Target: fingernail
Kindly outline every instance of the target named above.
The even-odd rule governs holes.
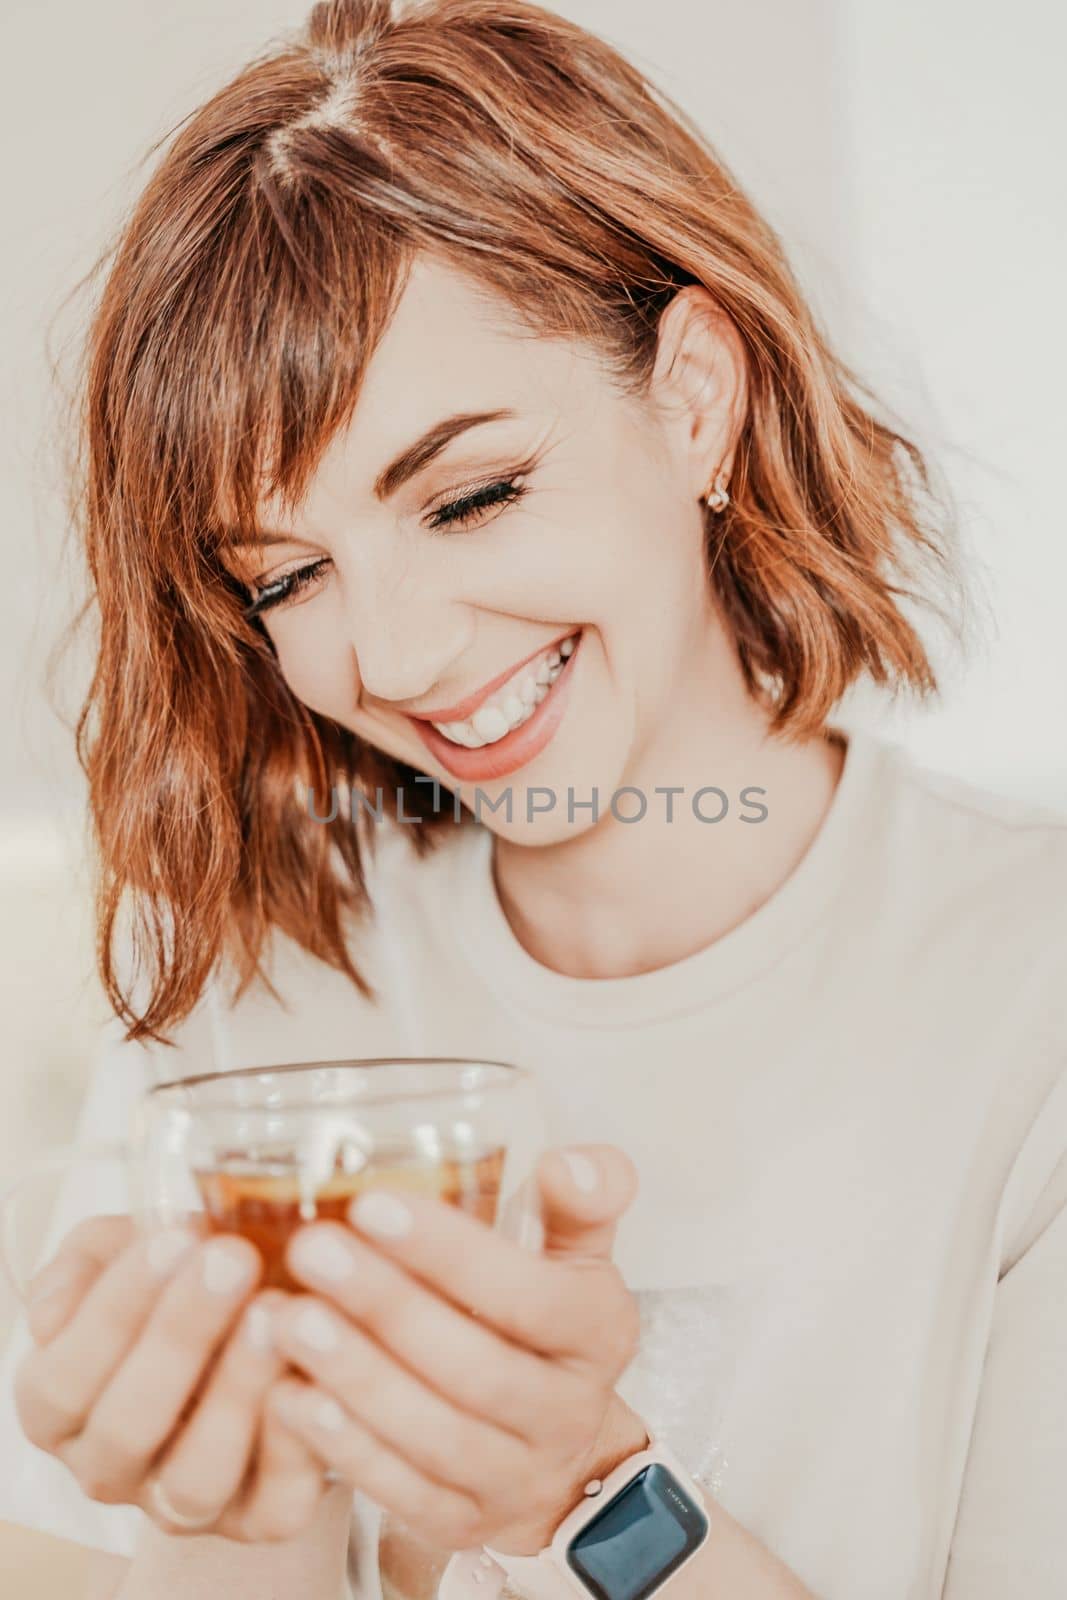
[[[296,1235],[289,1249],[289,1257],[294,1268],[311,1276],[333,1283],[339,1282],[351,1275],[354,1268],[352,1253],[343,1240],[332,1233],[312,1230]]]
[[[251,1280],[251,1265],[244,1255],[238,1255],[225,1244],[219,1242],[208,1244],[204,1249],[201,1268],[203,1283],[209,1292],[222,1295],[233,1293]]]
[[[244,1337],[249,1346],[259,1352],[266,1353],[274,1347],[274,1337],[273,1318],[267,1306],[259,1302],[254,1302],[247,1310],[243,1324]]]
[[[336,1349],[339,1341],[335,1320],[321,1306],[309,1305],[301,1309],[293,1324],[293,1331],[296,1338],[313,1350],[324,1353]]]
[[[170,1273],[177,1264],[197,1242],[197,1237],[190,1230],[182,1228],[169,1228],[154,1233],[150,1239],[147,1248],[147,1262],[152,1271],[162,1276]]]
[[[587,1193],[593,1192],[599,1185],[599,1172],[593,1161],[583,1153],[571,1150],[564,1150],[560,1153],[570,1172],[573,1181],[577,1188]]]
[[[410,1210],[398,1196],[391,1192],[377,1190],[360,1195],[349,1209],[349,1219],[363,1231],[376,1236],[394,1238],[406,1235],[412,1230],[414,1218]]]

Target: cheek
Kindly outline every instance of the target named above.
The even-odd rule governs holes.
[[[346,639],[333,640],[326,630],[301,624],[293,617],[275,631],[274,641],[281,673],[294,695],[309,708],[338,719],[347,715],[358,700],[359,684],[354,653]]]
[[[675,549],[680,542],[671,538],[672,528],[660,516],[653,500],[634,497],[628,500],[620,496],[607,502],[605,524],[599,534],[596,547],[599,596],[602,608],[606,616],[647,617],[649,623],[654,618],[665,594],[673,587],[672,565]]]

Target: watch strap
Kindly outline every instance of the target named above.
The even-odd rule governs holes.
[[[497,1600],[503,1593],[508,1577],[504,1567],[482,1547],[475,1547],[453,1553],[440,1579],[436,1593],[437,1600]]]
[[[578,1587],[541,1553],[530,1556],[497,1553],[494,1557],[487,1549],[477,1548],[454,1553],[446,1568],[437,1588],[437,1600],[498,1600],[502,1596],[520,1595],[523,1600],[572,1600],[579,1594],[589,1600],[588,1591],[583,1587]]]
[[[645,1449],[629,1456],[602,1480],[590,1480],[600,1485],[591,1495],[588,1490],[578,1504],[561,1520],[550,1544],[535,1555],[519,1555],[496,1551],[489,1546],[454,1553],[439,1583],[438,1600],[498,1600],[509,1581],[524,1600],[573,1600],[576,1595],[588,1600],[590,1591],[566,1563],[564,1551],[575,1535],[650,1464],[662,1462],[697,1500],[703,1499],[699,1489],[668,1445],[649,1434]]]

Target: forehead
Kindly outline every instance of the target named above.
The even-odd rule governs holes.
[[[368,366],[362,398],[374,399],[398,385],[409,387],[414,372],[424,385],[431,388],[442,369],[455,382],[474,352],[491,369],[511,370],[520,352],[515,346],[532,336],[512,305],[494,290],[439,258],[423,254],[412,260],[396,309]]]
[[[370,360],[350,420],[330,442],[308,485],[303,505],[312,505],[320,491],[345,481],[371,482],[385,464],[440,419],[457,413],[502,409],[538,413],[583,404],[583,389],[597,379],[593,354],[574,341],[547,336],[528,325],[502,295],[435,257],[419,256],[414,260],[391,319]],[[266,526],[285,520],[283,502],[269,497],[259,504],[260,519]]]

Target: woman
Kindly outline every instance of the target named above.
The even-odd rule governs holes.
[[[1058,1313],[1067,1271],[1062,903],[1067,865],[1064,821],[932,775],[841,719],[842,698],[860,681],[932,695],[936,678],[906,601],[939,605],[955,585],[948,524],[918,449],[887,423],[817,330],[771,232],[696,131],[609,48],[563,19],[513,0],[445,0],[392,13],[383,0],[317,6],[300,42],[251,66],[181,126],[121,238],[93,325],[86,393],[85,537],[101,622],[97,667],[79,734],[99,848],[101,972],[126,1036],[95,1087],[86,1129],[111,1132],[153,1073],[414,1049],[522,1061],[538,1073],[556,1147],[540,1167],[549,1251],[520,1257],[498,1237],[426,1210],[304,1235],[303,1300],[256,1293],[255,1255],[238,1240],[138,1242],[107,1216],[70,1237],[39,1281],[12,1404],[37,1451],[11,1442],[3,1514],[93,1545],[99,1593],[334,1596],[348,1549],[357,1594],[380,1593],[372,1507],[404,1520],[412,1541],[531,1557],[596,1477],[662,1434],[702,1491],[711,1534],[673,1579],[673,1594],[838,1600],[1051,1600],[1067,1582],[1057,1491],[1067,1469],[1067,1372]],[[386,1593],[411,1571],[403,1540],[381,1548]]]

